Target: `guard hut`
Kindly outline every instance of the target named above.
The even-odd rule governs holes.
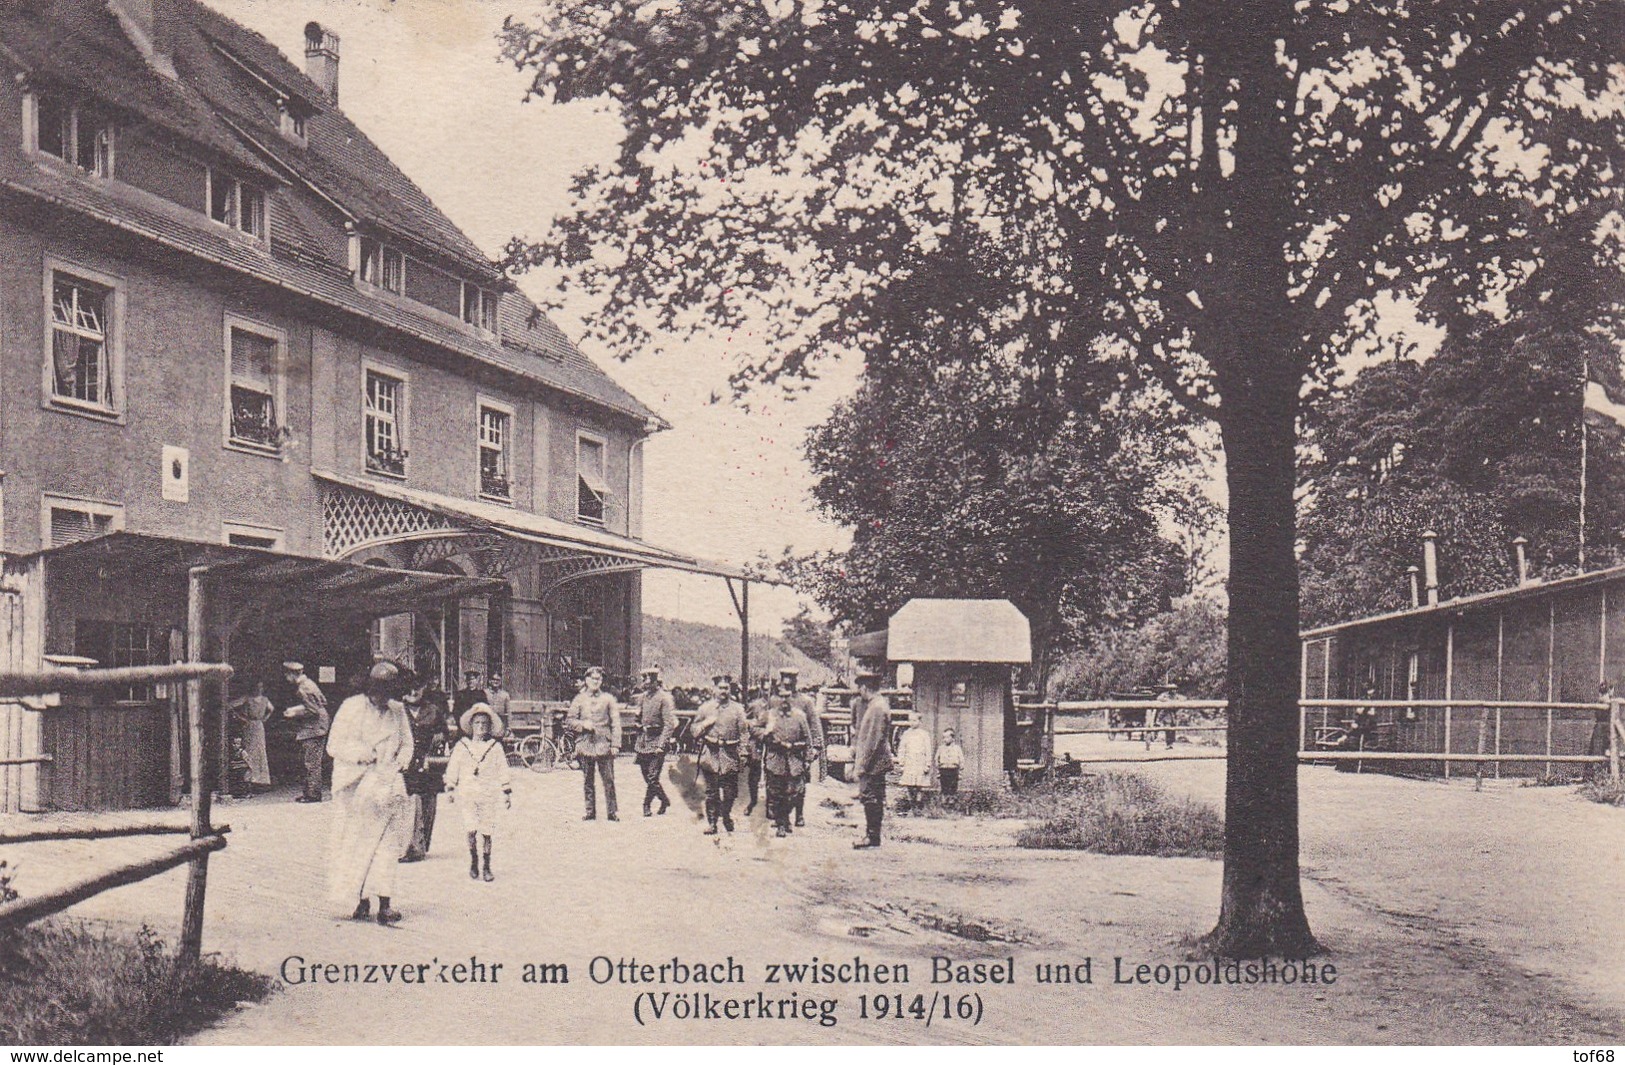
[[[1012,686],[1012,667],[1032,663],[1029,620],[1007,599],[912,599],[891,617],[886,633],[886,658],[893,663],[912,663],[914,708],[937,745],[945,728],[953,728],[966,754],[959,787],[969,790],[1003,787],[1025,758],[1043,761],[1043,751],[1024,751]]]

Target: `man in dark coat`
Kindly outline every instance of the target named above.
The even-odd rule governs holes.
[[[854,767],[858,782],[858,798],[864,809],[866,824],[866,838],[853,843],[854,850],[880,847],[881,829],[885,806],[886,778],[892,764],[892,755],[889,743],[890,707],[888,700],[878,694],[879,676],[874,672],[860,671],[855,680],[859,693],[852,710],[855,724],[854,749]]]
[[[327,738],[330,722],[327,699],[316,682],[306,675],[302,664],[295,661],[283,662],[284,676],[295,691],[299,702],[285,711],[285,716],[297,722],[296,740],[301,748],[305,770],[303,794],[294,801],[302,803],[318,803],[322,801],[322,781]]]
[[[693,733],[700,746],[699,766],[705,785],[705,810],[708,823],[707,835],[718,835],[718,821],[731,834],[734,830],[732,811],[738,792],[741,746],[751,741],[744,711],[737,702],[730,678],[724,677],[718,685],[717,695],[697,712]]]
[[[672,805],[661,780],[666,755],[677,722],[675,705],[672,695],[662,687],[660,667],[656,666],[642,670],[643,688],[638,697],[639,726],[635,747],[636,761],[646,785],[643,807],[643,816],[651,816],[653,802],[660,801],[659,814],[664,815]]]
[[[452,710],[459,718],[475,705],[482,703],[489,705],[488,693],[480,683],[480,675],[478,671],[471,670],[464,672],[464,686],[454,693]]]

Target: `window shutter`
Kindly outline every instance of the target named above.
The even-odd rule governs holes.
[[[276,352],[276,341],[243,330],[232,329],[231,371],[234,381],[257,388],[271,394],[275,374]]]
[[[89,512],[70,508],[52,507],[51,512],[51,547],[58,547],[104,535],[110,530],[111,516],[94,514]]]

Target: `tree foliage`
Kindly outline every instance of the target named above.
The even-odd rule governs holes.
[[[833,632],[829,622],[814,617],[810,609],[803,603],[794,615],[786,619],[782,627],[781,640],[800,651],[814,661],[830,667],[835,666],[832,646]]]
[[[1296,426],[1306,379],[1373,331],[1377,295],[1399,292],[1452,329],[1551,268],[1553,247],[1596,247],[1617,271],[1621,48],[1613,6],[1603,0],[1485,0],[1470,4],[1272,0],[924,0],[856,5],[827,0],[691,0],[664,4],[553,0],[533,25],[510,24],[505,47],[542,95],[563,101],[609,96],[627,128],[617,163],[580,181],[581,208],[544,244],[511,248],[514,266],[545,264],[604,297],[603,335],[628,351],[659,330],[769,323],[735,381],[794,381],[831,347],[883,357],[896,324],[974,302],[989,350],[1012,353],[1070,400],[1087,392],[1065,363],[1107,338],[1128,344],[1142,373],[1217,421],[1225,451],[1230,524],[1229,733],[1225,876],[1215,950],[1252,955],[1312,948],[1298,883],[1295,699],[1299,610],[1294,520]],[[996,248],[989,276],[932,270],[945,239]]]
[[[1177,684],[1181,698],[1220,699],[1227,695],[1225,680],[1226,614],[1223,604],[1205,596],[1192,596],[1135,626],[1099,631],[1058,665],[1052,687],[1056,699],[1106,699],[1150,690],[1164,683]]]
[[[1114,392],[1096,395],[1092,411],[1059,401],[1016,362],[990,358],[980,348],[958,348],[943,334],[906,363],[895,349],[867,375],[858,391],[812,434],[807,451],[817,481],[813,494],[826,515],[854,530],[851,549],[803,560],[794,570],[836,616],[862,629],[879,628],[905,601],[916,596],[1009,598],[1033,625],[1036,682],[1042,685],[1054,656],[1100,628],[1131,624],[1162,609],[1188,588],[1189,560],[1170,530],[1211,528],[1216,512],[1194,485],[1192,449],[1165,402],[1125,401]],[[1096,351],[1092,357],[1106,364],[1127,358],[1122,351]]]

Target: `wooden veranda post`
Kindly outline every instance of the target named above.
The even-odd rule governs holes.
[[[1620,748],[1622,739],[1625,739],[1625,722],[1622,722],[1620,711],[1621,699],[1611,697],[1608,701],[1609,733],[1608,751],[1611,781],[1617,784],[1621,777],[1620,762]]]
[[[191,678],[186,685],[190,746],[191,812],[190,834],[195,841],[211,835],[211,783],[205,777],[204,751],[207,740],[203,710],[203,678]],[[200,958],[209,851],[202,848],[190,862],[185,898],[179,958],[183,964],[195,964]],[[206,567],[194,567],[188,572],[187,655],[189,661],[202,662],[204,649],[205,583]]]

